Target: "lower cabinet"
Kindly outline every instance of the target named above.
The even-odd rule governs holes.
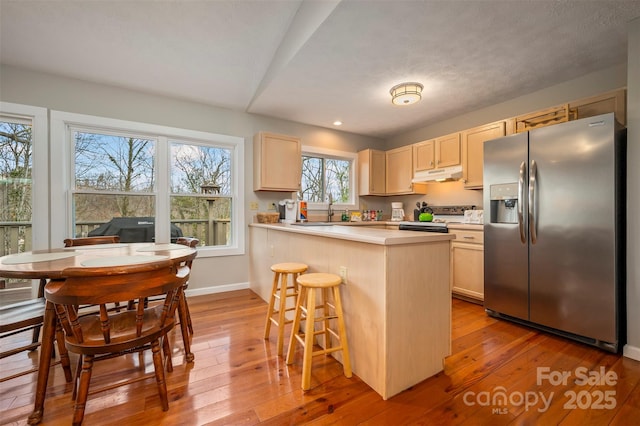
[[[483,231],[481,229],[459,229],[450,227],[449,232],[456,235],[456,239],[451,241],[451,272],[450,277],[452,294],[468,300],[481,303],[484,298],[484,267],[483,244]]]

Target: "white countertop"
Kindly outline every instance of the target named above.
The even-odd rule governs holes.
[[[286,224],[269,224],[253,223],[248,226],[271,229],[284,232],[289,232],[314,236],[360,242],[381,245],[395,245],[429,243],[443,241],[454,239],[454,235],[450,234],[411,231],[407,231],[373,228],[369,226],[320,225],[319,226]],[[379,223],[384,226],[384,221]]]

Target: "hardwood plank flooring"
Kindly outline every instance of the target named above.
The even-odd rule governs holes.
[[[171,408],[166,413],[161,410],[154,380],[150,379],[89,395],[84,424],[91,425],[321,425],[640,425],[640,363],[575,342],[487,316],[481,306],[453,298],[452,355],[445,360],[444,371],[385,401],[357,377],[345,378],[340,364],[330,357],[314,357],[311,391],[301,391],[301,352],[298,348],[296,363],[288,367],[275,353],[275,331],[267,342],[262,337],[267,304],[250,290],[189,298],[195,330],[192,346],[196,362],[184,365],[180,333],[173,332],[174,372],[166,374]],[[31,374],[0,383],[0,424],[25,425],[32,408],[36,375]],[[69,425],[72,416],[71,385],[66,383],[60,367],[52,368],[42,425]],[[96,364],[91,390],[131,376],[153,372],[150,355],[135,355]],[[0,373],[3,377],[36,364],[36,352],[29,354],[24,353],[0,360]],[[30,337],[29,332],[2,342],[4,346]],[[598,374],[602,371],[615,376],[607,382]],[[555,382],[562,373],[571,375],[565,381]],[[592,379],[580,381],[582,373]],[[540,368],[548,373],[543,378]]]

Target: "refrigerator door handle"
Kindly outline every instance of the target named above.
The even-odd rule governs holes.
[[[529,189],[528,209],[529,223],[530,236],[532,244],[536,244],[537,240],[536,223],[537,212],[536,203],[537,179],[536,181],[537,169],[537,165],[534,159],[533,161],[532,159],[530,168]]]
[[[517,205],[518,223],[521,243],[526,244],[526,239],[524,223],[523,205],[525,197],[524,190],[525,190],[526,162],[522,161],[519,169],[518,192]]]

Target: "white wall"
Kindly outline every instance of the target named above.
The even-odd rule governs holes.
[[[628,63],[627,124],[628,133],[627,138],[627,179],[628,185],[627,190],[628,198],[627,213],[628,217],[627,234],[627,311],[628,343],[624,350],[625,355],[640,361],[640,261],[640,224],[638,220],[640,216],[640,79],[640,17],[629,24]]]
[[[259,131],[272,131],[301,137],[305,145],[316,146],[351,152],[370,147],[384,150],[384,141],[352,134],[244,113],[187,101],[142,93],[120,88],[6,66],[1,66],[0,71],[1,101],[42,107],[54,110],[149,123],[241,137],[245,138],[245,217],[247,224],[251,221],[254,214],[248,207],[250,202],[258,201],[262,211],[271,203],[291,195],[283,193],[253,193],[253,165],[252,136]],[[194,293],[231,289],[248,284],[248,255],[196,259],[189,290]]]

